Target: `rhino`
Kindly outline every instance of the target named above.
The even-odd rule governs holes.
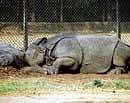
[[[24,52],[13,47],[9,44],[4,43],[0,43],[0,66],[10,66],[10,65],[18,69],[22,68],[24,65]]]
[[[64,34],[60,35],[56,35],[49,38],[45,38],[45,37],[39,39],[32,43],[28,48],[25,53],[25,60],[29,65],[28,67],[24,67],[23,70],[28,71],[33,71],[42,73],[47,74],[69,73],[94,73],[98,74],[111,73],[115,74],[126,73],[128,72],[128,69],[130,57],[130,46],[124,43],[119,39],[115,37],[106,35],[90,35],[70,34]]]

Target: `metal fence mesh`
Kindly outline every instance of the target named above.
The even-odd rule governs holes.
[[[28,40],[29,44],[33,41],[37,39],[42,37],[47,36],[47,37],[56,33],[64,32],[68,32],[86,34],[95,34],[100,33],[104,34],[105,33],[111,35],[116,35],[117,29],[117,23],[120,22],[121,38],[126,43],[130,44],[130,38],[129,34],[130,26],[129,20],[130,22],[130,16],[129,12],[130,6],[130,1],[128,0],[120,1],[122,0],[24,0],[27,4],[27,13],[26,15],[28,23],[27,22],[28,30]],[[23,17],[24,8],[22,0],[0,0],[0,42],[3,42],[8,43],[17,48],[22,49],[24,48],[24,40]],[[117,2],[119,3],[119,7],[117,7]],[[117,11],[119,9],[119,13],[117,16]],[[116,20],[119,19],[119,21]]]

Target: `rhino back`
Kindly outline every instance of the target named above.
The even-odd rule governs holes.
[[[78,40],[82,48],[83,54],[84,56],[82,65],[81,72],[86,73],[102,73],[106,72],[110,68],[113,55],[118,39],[115,38],[110,36],[91,35],[88,35],[84,36],[77,36],[77,40]]]
[[[1,43],[0,44],[0,65],[9,65],[14,62],[17,61],[18,63],[19,60],[23,60],[24,52],[23,52],[19,50],[18,50],[10,45],[9,44]],[[18,65],[20,65],[19,63]]]
[[[20,55],[22,52],[19,50],[18,50],[10,45],[8,44],[0,43],[0,52],[1,52],[13,55]]]

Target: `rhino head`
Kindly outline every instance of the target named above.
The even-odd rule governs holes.
[[[48,65],[52,65],[53,61],[55,61],[56,57],[54,56],[55,52],[55,49],[57,45],[61,40],[65,38],[64,36],[59,36],[57,37],[58,36],[50,38],[49,39],[45,38],[41,38],[32,43],[28,48],[25,54],[25,61],[31,66],[33,66],[40,65],[40,66],[45,64]]]
[[[44,46],[45,42],[46,44],[47,38],[41,38],[43,39],[39,39],[34,42],[30,45],[26,51],[25,55],[24,59],[25,57],[25,60],[29,65],[34,66],[42,64],[44,64],[45,60],[46,51],[47,51],[46,47]]]

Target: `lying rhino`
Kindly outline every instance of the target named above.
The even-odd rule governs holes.
[[[32,67],[25,67],[24,70],[30,70],[47,74],[56,74],[58,73],[72,71],[76,73],[80,72],[83,73],[105,73],[109,72],[117,74],[128,71],[128,67],[130,56],[130,46],[129,46],[125,44],[120,40],[116,38],[111,36],[95,35],[71,35],[67,34],[69,35],[60,35],[52,37],[47,39],[45,38],[39,39],[35,42],[30,45],[27,50],[25,54],[25,61]]]
[[[16,49],[10,45],[9,44],[1,43],[0,44],[0,66],[4,66],[11,65],[19,69],[24,66],[24,61],[23,56],[24,58],[24,53],[21,51]]]

